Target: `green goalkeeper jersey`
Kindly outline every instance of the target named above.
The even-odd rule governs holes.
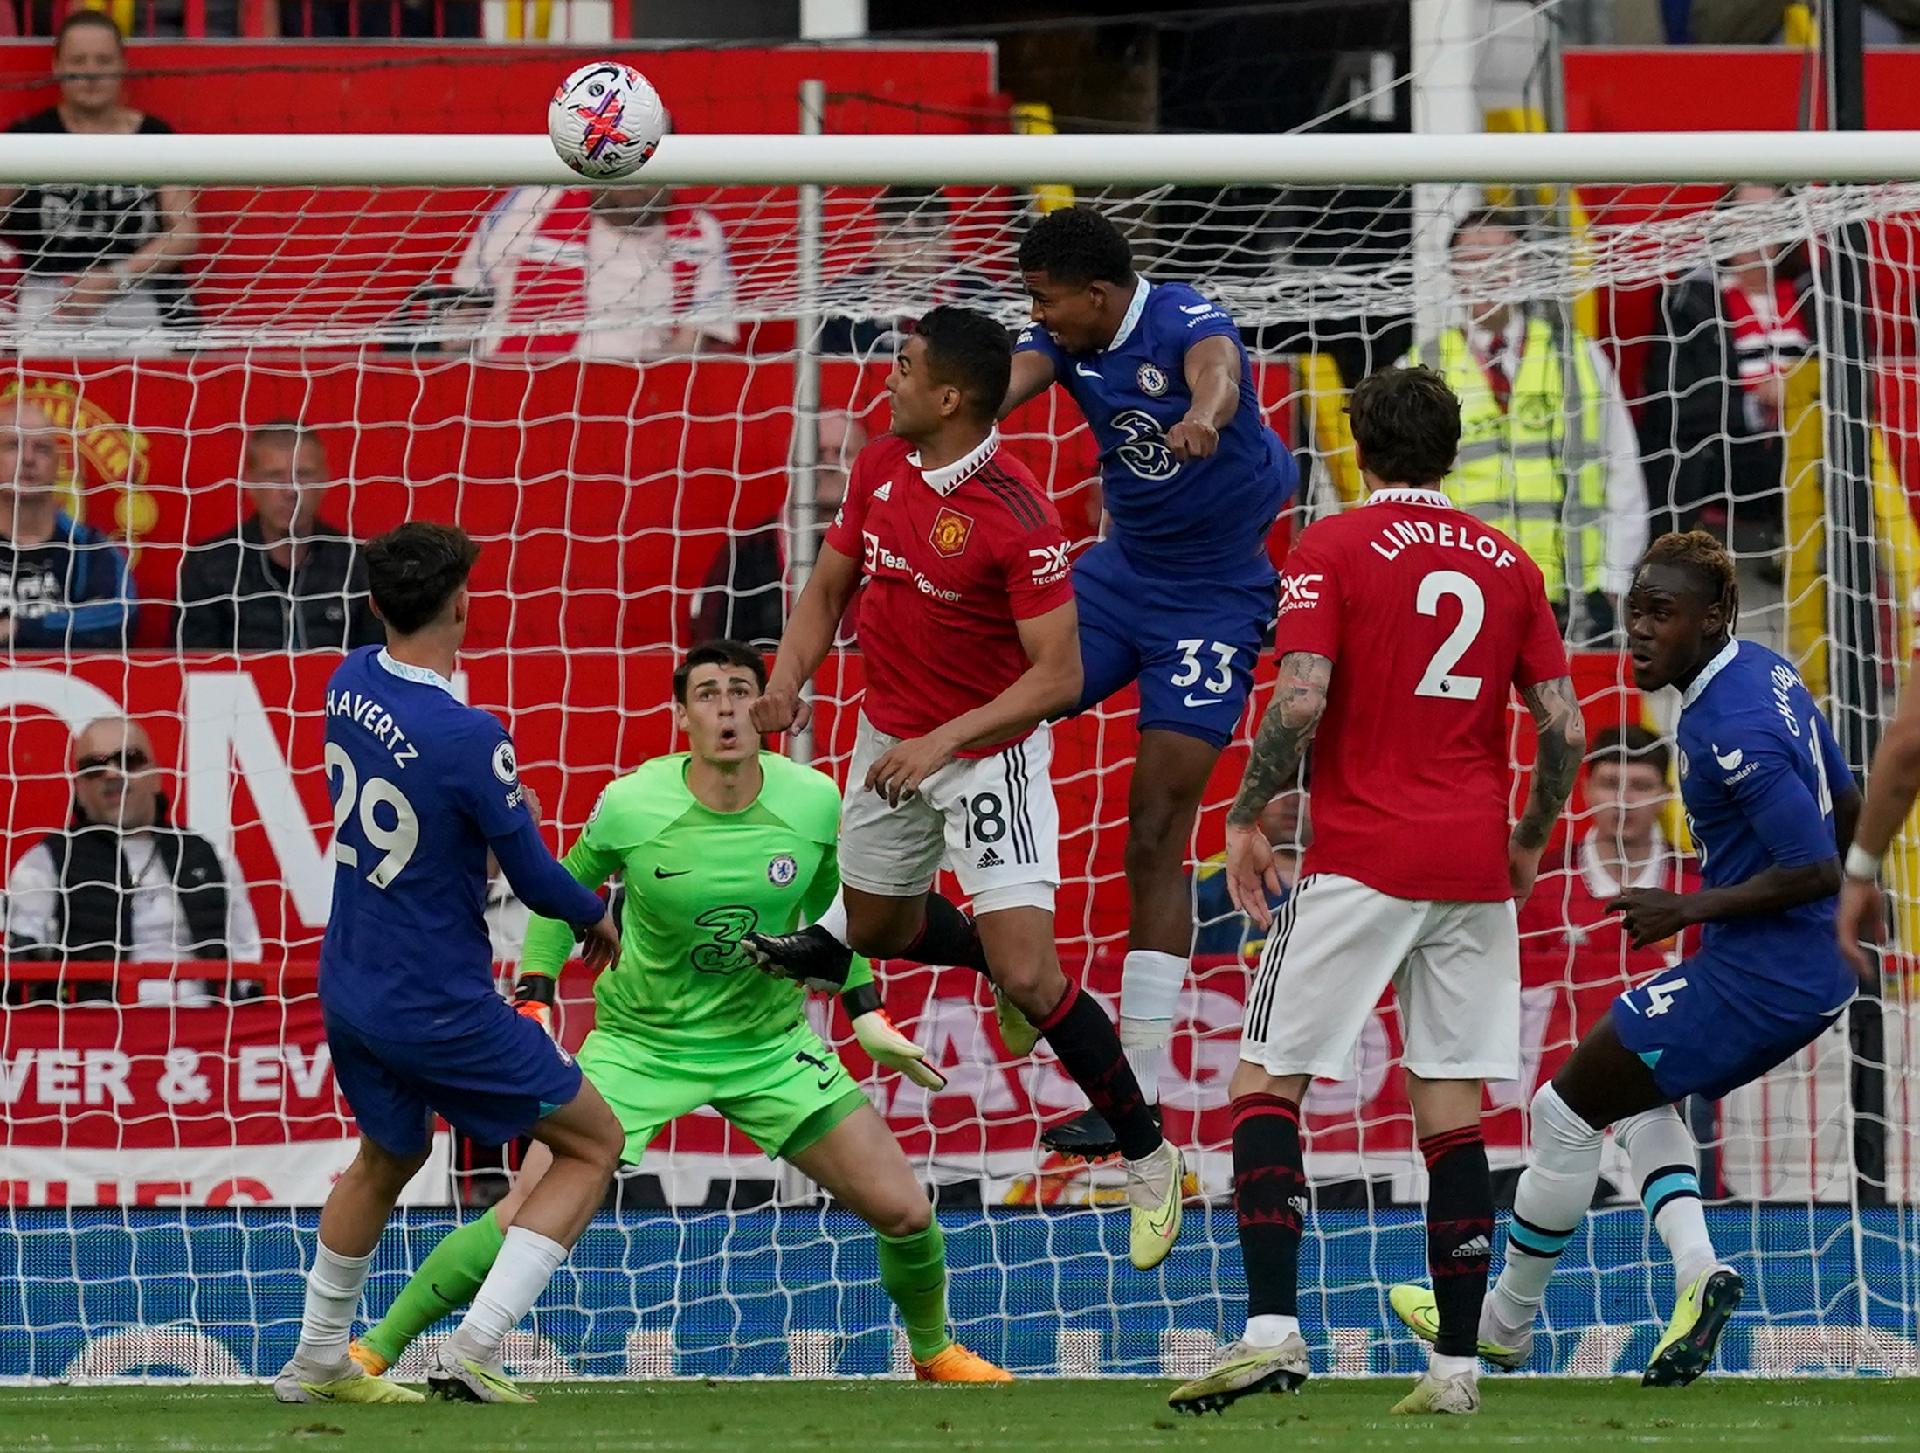
[[[597,887],[618,871],[626,888],[619,961],[596,981],[596,1029],[677,1053],[726,1053],[780,1036],[803,1018],[804,989],[759,971],[740,946],[746,932],[786,933],[821,916],[838,892],[837,845],[840,797],[830,777],[780,756],[762,751],[763,788],[752,804],[734,814],[714,811],[697,800],[685,784],[689,757],[683,753],[657,758],[607,786],[563,864],[581,884]],[[556,974],[573,949],[573,932],[566,924],[536,916],[527,927],[522,972]],[[849,987],[872,979],[868,962],[856,956]]]

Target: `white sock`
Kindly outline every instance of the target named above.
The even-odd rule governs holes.
[[[1147,1100],[1157,1102],[1161,1066],[1172,1035],[1179,997],[1189,971],[1189,960],[1181,956],[1149,950],[1129,950],[1123,962],[1119,1033],[1124,1052]]]
[[[352,1325],[374,1254],[348,1258],[331,1251],[324,1243],[316,1241],[315,1257],[308,1276],[297,1356],[310,1363],[324,1365],[345,1361]]]
[[[816,926],[820,927],[843,946],[848,946],[848,916],[843,897],[837,894],[831,904],[816,922]]]
[[[569,1253],[567,1248],[550,1239],[516,1225],[507,1231],[499,1254],[456,1333],[464,1354],[484,1363],[493,1360],[504,1338],[529,1312]]]
[[[1276,1347],[1288,1337],[1299,1333],[1299,1322],[1297,1316],[1273,1314],[1248,1317],[1243,1339],[1252,1346],[1264,1348]]]
[[[1486,1314],[1505,1337],[1519,1337],[1532,1327],[1559,1254],[1578,1229],[1592,1201],[1599,1174],[1602,1133],[1575,1115],[1549,1083],[1537,1092],[1530,1105],[1530,1147],[1528,1164],[1518,1183],[1508,1234],[1506,1261],[1488,1300]]]
[[[1674,1107],[1668,1106],[1623,1120],[1614,1125],[1615,1137],[1628,1156],[1645,1209],[1674,1260],[1676,1290],[1682,1290],[1719,1262],[1706,1225],[1696,1170],[1696,1151],[1693,1139]]]
[[[1429,1362],[1429,1375],[1443,1381],[1465,1373],[1477,1380],[1478,1370],[1478,1357],[1444,1355],[1431,1351]]]

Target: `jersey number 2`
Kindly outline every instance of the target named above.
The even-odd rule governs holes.
[[[330,775],[337,768],[342,778],[334,808],[334,858],[349,867],[358,867],[358,851],[340,838],[341,829],[353,812],[357,798],[361,830],[369,844],[385,854],[365,875],[371,885],[385,890],[406,866],[419,844],[419,821],[411,803],[397,786],[383,778],[369,778],[362,791],[351,758],[337,743],[327,743],[323,760]],[[392,825],[383,824],[378,814],[382,807],[392,814]]]
[[[1423,576],[1418,587],[1415,605],[1419,614],[1438,617],[1440,600],[1445,596],[1459,601],[1460,615],[1457,624],[1433,655],[1414,693],[1418,696],[1470,701],[1477,698],[1484,684],[1481,676],[1452,674],[1452,670],[1476,640],[1485,618],[1485,600],[1479,584],[1471,577],[1458,571],[1438,570]]]

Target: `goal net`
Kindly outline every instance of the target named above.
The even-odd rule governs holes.
[[[507,719],[556,848],[571,841],[609,778],[677,745],[667,678],[689,643],[722,632],[770,645],[855,452],[886,426],[882,377],[915,315],[943,300],[1024,316],[1014,247],[1036,212],[1076,194],[1023,170],[964,184],[912,157],[837,184],[762,184],[744,147],[704,175],[647,172],[630,188],[384,185],[377,156],[335,186],[255,185],[215,140],[193,161],[194,260],[98,299],[27,268],[0,323],[0,392],[18,425],[14,520],[36,490],[121,553],[67,538],[15,550],[0,585],[8,954],[0,1019],[0,1377],[272,1374],[293,1345],[316,1208],[354,1148],[320,1029],[313,969],[331,892],[321,712],[338,649],[370,637],[345,545],[412,517],[458,521],[483,544],[460,690]],[[1741,564],[1742,631],[1795,659],[1859,763],[1904,674],[1920,563],[1909,500],[1920,474],[1913,184],[1727,190],[1710,145],[1674,167],[1694,180],[1512,186],[1516,163],[1471,183],[1280,183],[1266,166],[1229,185],[1180,180],[1217,163],[1077,192],[1126,227],[1147,277],[1191,279],[1241,322],[1265,416],[1305,464],[1306,483],[1273,544],[1360,494],[1342,407],[1352,381],[1409,354],[1473,369],[1496,336],[1519,364],[1483,457],[1548,458],[1562,495],[1552,544],[1589,732],[1640,725],[1665,745],[1583,783],[1524,916],[1524,1079],[1488,1089],[1486,1132],[1504,1204],[1523,1160],[1525,1103],[1622,987],[1662,959],[1628,949],[1599,907],[1618,883],[1684,883],[1670,701],[1642,698],[1623,673],[1613,608],[1637,549],[1674,523],[1721,533]],[[1197,952],[1159,1088],[1170,1135],[1190,1149],[1196,1185],[1180,1247],[1150,1276],[1124,1264],[1119,1176],[1037,1151],[1038,1131],[1083,1103],[1046,1051],[1010,1062],[969,972],[886,965],[890,1012],[951,1076],[937,1095],[870,1069],[834,1007],[817,1011],[939,1199],[961,1339],[1020,1373],[1181,1373],[1203,1365],[1243,1315],[1225,1098],[1256,934],[1228,909],[1216,859],[1253,715],[1215,773],[1190,850]],[[1915,861],[1904,846],[1889,862],[1899,921],[1884,984],[1805,1053],[1720,1103],[1689,1105],[1715,1239],[1750,1288],[1724,1363],[1760,1372],[1916,1371],[1916,1237]],[[628,1174],[507,1356],[526,1375],[887,1374],[905,1367],[866,1231],[706,1112],[675,1123]],[[1369,1023],[1354,1080],[1315,1086],[1305,1120],[1315,1202],[1302,1263],[1302,1310],[1321,1370],[1386,1373],[1417,1365],[1385,1304],[1390,1283],[1424,1278],[1421,1163],[1393,1062],[1400,1032],[1390,1002]],[[1137,713],[1131,690],[1058,728],[1062,961],[1113,1006],[1128,932],[1125,844]],[[1537,1369],[1594,1374],[1638,1368],[1671,1307],[1671,1267],[1611,1146],[1602,1196],[1550,1289]],[[211,846],[230,884],[220,913],[189,919],[136,877],[104,951],[79,938],[46,837],[87,821],[131,822],[157,791],[159,812]],[[377,1317],[438,1236],[500,1191],[508,1152],[442,1135],[381,1249],[365,1312]],[[1007,421],[1007,445],[1049,485],[1072,537],[1100,530],[1097,450],[1075,406],[1056,389]],[[850,647],[821,674],[810,759],[841,773],[864,672]],[[1266,820],[1290,866],[1311,827],[1311,789],[1277,798]],[[576,1046],[592,1023],[590,984],[562,979],[563,1037]],[[509,976],[525,914],[499,893],[489,916]]]

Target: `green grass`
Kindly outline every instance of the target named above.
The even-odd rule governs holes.
[[[434,1404],[398,1407],[278,1406],[266,1388],[0,1388],[0,1451],[67,1453],[83,1450],[211,1450],[374,1449],[399,1453],[484,1453],[494,1449],[562,1453],[829,1448],[841,1453],[999,1449],[1028,1453],[1167,1448],[1288,1453],[1298,1448],[1414,1450],[1687,1448],[1790,1449],[1867,1446],[1920,1447],[1920,1381],[1713,1379],[1683,1390],[1643,1391],[1634,1382],[1487,1378],[1484,1410],[1474,1419],[1395,1419],[1386,1414],[1409,1380],[1318,1380],[1296,1396],[1260,1395],[1216,1417],[1185,1419],[1166,1409],[1167,1381],[1034,1381],[1002,1388],[939,1388],[885,1381],[586,1383],[547,1386],[534,1408]]]

